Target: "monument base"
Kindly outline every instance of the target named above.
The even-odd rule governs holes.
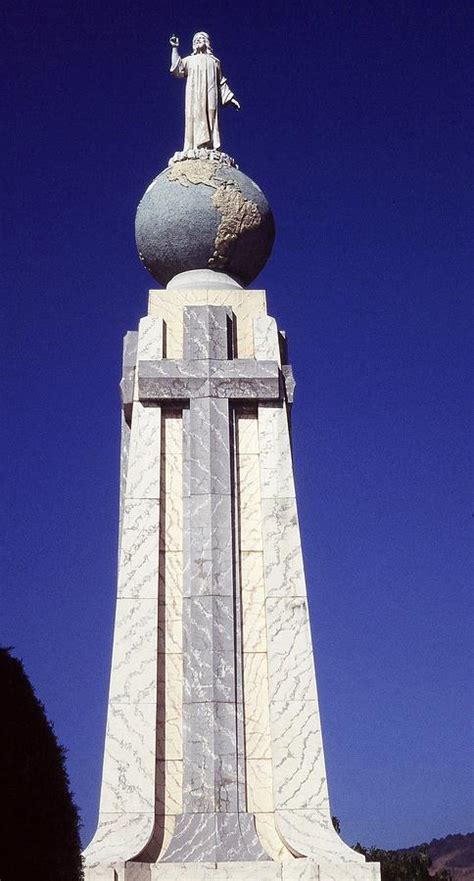
[[[153,864],[126,862],[122,867],[93,869],[89,868],[85,870],[85,881],[379,881],[379,863],[350,864],[320,863],[310,858],[296,858],[285,862],[268,861],[252,862],[187,863],[166,863],[160,862]]]

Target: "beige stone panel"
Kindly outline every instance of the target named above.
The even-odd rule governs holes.
[[[162,703],[164,697],[166,709],[168,713],[172,713],[175,717],[179,717],[181,713],[182,703],[183,663],[183,659],[181,654],[167,654],[163,656],[161,654],[158,659],[158,690]]]
[[[148,315],[140,319],[138,329],[137,361],[156,360],[163,357],[163,323],[160,317]]]
[[[169,478],[172,482],[177,471],[182,478],[183,443],[182,436],[182,412],[164,409],[163,414],[163,424],[165,440],[165,449],[166,461],[171,466],[165,470],[169,471]],[[165,492],[172,492],[172,486],[165,482]],[[180,490],[182,494],[182,486]]]
[[[162,461],[163,468],[161,510],[162,522],[160,532],[160,550],[177,552],[182,550],[183,508],[183,465],[182,442],[182,419],[171,413],[163,413],[163,440],[164,438]]]
[[[161,551],[181,552],[183,545],[183,495],[169,494],[162,499],[162,507],[161,509],[163,518],[159,545]]]
[[[158,627],[158,641],[159,651],[166,654],[178,654],[182,653],[182,615],[176,612],[177,602],[160,606],[160,613]]]
[[[165,758],[169,760],[177,760],[182,761],[183,757],[182,728],[182,720],[181,716],[172,718],[171,712],[165,722]]]
[[[158,659],[158,700],[157,715],[159,728],[157,739],[157,753],[159,759],[174,760],[182,759],[182,698],[183,676],[183,663],[182,654],[159,654]]]
[[[244,652],[266,652],[266,633],[265,610],[264,602],[262,597],[257,598],[243,596],[242,611],[242,630],[243,648]]]
[[[251,697],[256,704],[268,704],[268,686],[267,657],[265,653],[244,653],[243,658],[244,692],[246,701]]]
[[[266,301],[265,292],[261,290],[220,290],[197,288],[198,289],[168,290],[150,290],[149,299],[149,315],[159,316],[165,320],[166,358],[181,358],[183,353],[183,310],[186,305],[227,305],[232,309],[236,317],[237,327],[237,355],[241,358],[254,357],[253,330],[253,320],[255,316],[266,312]]]
[[[262,550],[262,520],[260,496],[258,455],[240,455],[238,461],[239,512],[240,546],[242,551]]]
[[[183,457],[174,455],[167,454],[166,462],[166,466],[163,470],[162,489],[162,494],[171,495],[183,496]]]
[[[237,318],[237,351],[236,355],[238,358],[247,359],[254,357],[254,348],[253,329],[252,322],[248,320],[247,321]]]
[[[252,291],[249,298],[249,291],[239,291],[235,293],[233,303],[230,304],[236,316],[237,328],[237,358],[255,358],[254,332],[253,322],[256,316],[266,312],[265,295],[263,291]]]
[[[243,658],[244,713],[246,755],[247,759],[271,759],[270,725],[269,710],[267,662],[265,653],[254,653],[250,654],[244,653]],[[271,787],[271,777],[268,783]]]
[[[163,761],[159,760],[157,763],[157,770],[158,780],[156,800],[156,811],[159,814],[172,815],[176,816],[182,812],[182,800],[183,762],[179,760],[167,760]]]
[[[247,758],[246,766],[247,770],[247,797],[248,811],[251,813],[267,813],[273,811],[273,801],[271,784],[272,774],[271,759],[253,759]]]
[[[237,427],[237,446],[239,455],[258,455],[259,451],[259,436],[257,414],[256,408],[254,409],[244,409],[237,412],[237,417],[236,421]]]
[[[260,504],[247,504],[240,507],[240,541],[242,550],[247,551],[256,550],[260,550],[262,546]]]
[[[182,760],[183,756],[182,729],[182,715],[180,711],[176,709],[176,704],[172,704],[167,706],[163,705],[157,707],[157,717],[159,729],[157,737],[157,758],[161,760]]]
[[[240,556],[240,564],[241,586],[242,592],[249,596],[264,600],[265,595],[264,590],[264,577],[263,554],[261,550],[256,551],[243,551]]]
[[[158,861],[165,854],[169,844],[170,844],[174,831],[176,823],[176,819],[175,815],[165,815],[163,818],[163,835],[162,844]]]
[[[256,316],[254,320],[255,356],[258,360],[270,360],[277,361],[280,365],[280,351],[277,325],[275,319],[265,314]]]
[[[179,551],[163,551],[160,553],[159,568],[159,603],[169,605],[172,616],[176,618],[180,617],[182,613],[182,581],[183,555],[181,550]]]
[[[286,847],[282,841],[276,829],[274,817],[274,813],[256,813],[255,818],[256,830],[262,845],[267,853],[270,855],[273,860],[281,862],[292,861],[295,859],[292,853]]]
[[[248,455],[240,454],[238,458],[238,465],[237,467],[241,506],[247,505],[256,506],[260,506],[260,489],[259,458],[255,455]]]
[[[183,356],[183,322],[181,314],[178,311],[170,311],[165,320],[166,357],[170,359],[181,359]]]
[[[263,554],[259,551],[243,551],[240,558],[240,578],[242,605],[242,635],[244,652],[266,652],[265,599],[263,568]]]
[[[179,498],[183,497],[183,458],[173,455],[167,453],[165,467],[163,471],[163,492],[168,496],[175,496]]]

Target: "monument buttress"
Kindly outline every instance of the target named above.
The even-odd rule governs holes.
[[[193,94],[195,121],[187,120],[187,139],[207,130],[210,141],[176,155],[147,189],[136,214],[137,245],[144,264],[165,289],[150,291],[148,314],[125,336],[122,381],[122,437],[118,585],[111,675],[98,827],[84,854],[87,881],[379,881],[379,867],[345,845],[333,829],[329,804],[292,463],[289,414],[295,385],[286,354],[286,339],[267,312],[265,291],[246,289],[269,258],[274,238],[274,222],[268,202],[259,188],[216,148],[216,120],[202,120],[209,107]],[[190,76],[211,51],[208,35],[200,33],[193,40],[197,61],[181,60],[173,37],[172,69]],[[219,67],[212,62],[213,75],[227,89]],[[238,104],[228,89],[227,102]]]

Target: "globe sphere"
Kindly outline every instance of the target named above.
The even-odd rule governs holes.
[[[211,269],[231,276],[244,286],[249,285],[261,271],[270,256],[275,236],[274,219],[266,197],[256,183],[236,168],[210,159],[186,159],[176,162],[159,174],[148,188],[138,206],[135,226],[137,246],[140,258],[151,275],[162,285],[166,285],[179,273],[200,269]]]

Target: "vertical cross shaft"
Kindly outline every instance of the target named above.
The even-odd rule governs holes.
[[[185,473],[185,506],[184,531],[185,565],[183,593],[183,813],[178,817],[174,834],[164,859],[171,862],[268,859],[257,838],[253,817],[247,813],[243,793],[243,753],[239,626],[240,617],[239,594],[236,590],[233,467],[233,450],[230,399],[240,397],[256,399],[279,397],[278,366],[272,363],[232,360],[232,333],[231,312],[225,307],[201,306],[186,308],[184,316],[184,358],[182,362],[162,361],[147,366],[154,376],[142,377],[143,395],[154,399],[189,398],[189,410],[183,410]]]
[[[190,814],[236,813],[239,807],[237,794],[238,768],[237,711],[241,709],[241,695],[237,690],[233,559],[232,486],[229,409],[229,399],[204,396],[191,398],[186,431],[189,494],[186,498],[186,524],[189,545],[188,568],[185,577],[183,607],[183,626],[184,682],[183,693],[184,749],[183,810]],[[227,309],[202,308],[186,311],[184,327],[184,356],[189,361],[227,361],[229,354]]]

